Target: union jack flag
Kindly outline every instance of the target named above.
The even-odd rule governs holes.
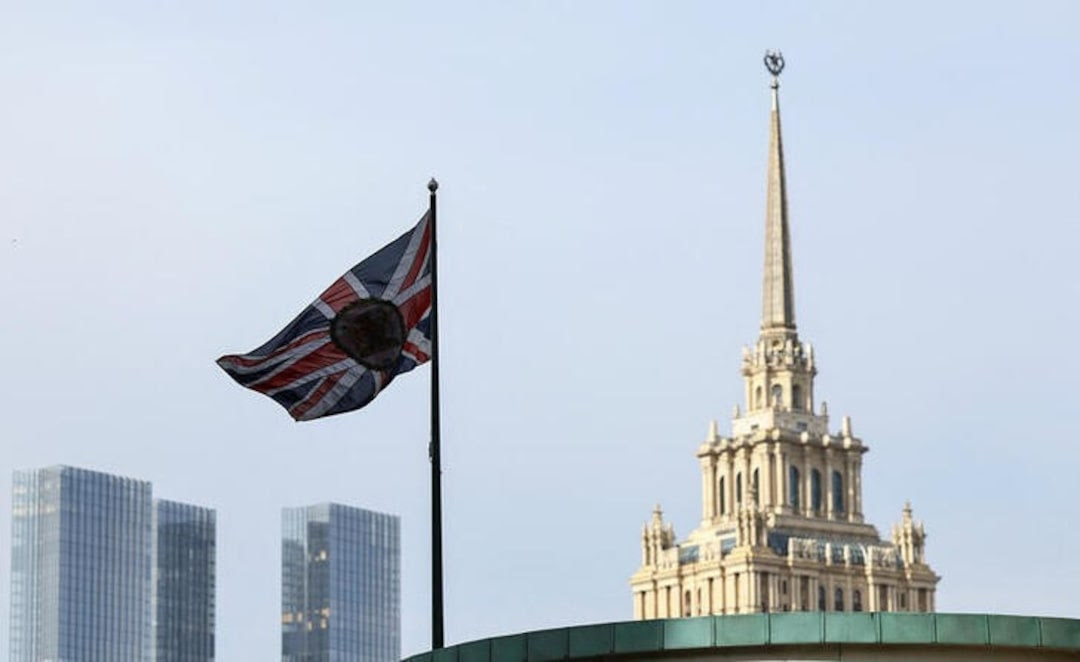
[[[237,383],[275,399],[297,422],[346,412],[365,406],[397,376],[429,360],[431,351],[430,325],[431,307],[431,237],[428,211],[414,228],[352,268],[336,281],[284,329],[265,344],[247,354],[222,356],[217,362]]]

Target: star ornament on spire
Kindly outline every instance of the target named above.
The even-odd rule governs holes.
[[[781,52],[778,50],[767,50],[764,57],[764,62],[767,69],[773,76],[774,78],[779,76],[785,66],[785,62]]]

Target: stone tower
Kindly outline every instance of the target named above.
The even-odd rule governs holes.
[[[853,433],[850,417],[843,417],[839,431],[830,431],[826,406],[815,407],[814,379],[817,371],[812,346],[800,340],[796,329],[789,224],[778,93],[783,60],[779,53],[766,54],[766,65],[772,75],[761,330],[755,345],[743,349],[741,373],[745,383],[744,408],[735,407],[731,437],[721,436],[714,421],[697,453],[702,472],[702,519],[699,527],[678,543],[672,525],[665,523],[659,505],[642,531],[642,566],[631,578],[635,619],[783,611],[933,611],[937,576],[925,562],[923,525],[912,519],[910,504],[905,506],[901,522],[893,527],[891,542],[882,540],[874,526],[864,522],[862,511],[861,457],[869,450]]]

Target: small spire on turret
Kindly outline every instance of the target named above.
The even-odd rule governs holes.
[[[709,424],[707,440],[709,442],[715,442],[719,440],[718,426],[716,420],[711,420]]]

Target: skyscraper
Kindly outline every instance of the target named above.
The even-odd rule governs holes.
[[[153,610],[156,662],[198,662],[214,659],[216,517],[215,510],[166,500],[154,500],[154,553]]]
[[[396,662],[400,657],[400,521],[396,516],[338,504],[320,504],[307,507],[282,509],[282,662]]]
[[[199,557],[206,559],[206,535],[199,544],[172,533],[156,541],[155,512],[164,513],[170,531],[172,507],[183,504],[155,505],[149,482],[66,466],[15,472],[13,490],[11,582],[10,661],[75,660],[82,662],[142,662],[155,660],[155,614],[159,615],[157,626],[171,632],[178,629],[170,619],[174,613],[189,613],[184,608],[159,611],[155,599],[160,597],[172,605],[193,595],[177,596],[177,583],[206,587],[197,579],[210,572],[210,590],[198,596],[210,614],[209,630],[213,631],[213,530],[210,510],[209,565],[196,569]],[[155,554],[168,559],[180,548],[189,558],[184,568],[156,572]],[[212,647],[208,655],[157,658],[164,660],[213,660]],[[168,580],[157,586],[157,576]]]
[[[658,505],[642,532],[642,565],[631,579],[635,619],[698,615],[786,611],[933,611],[937,577],[924,558],[925,531],[907,504],[889,540],[883,540],[862,515],[862,457],[869,449],[852,431],[851,418],[843,416],[839,430],[831,429],[825,402],[815,407],[814,379],[819,368],[810,344],[800,340],[796,330],[790,236],[778,93],[782,57],[770,52],[765,61],[772,75],[761,332],[754,347],[743,350],[741,374],[744,380],[745,410],[735,407],[731,436],[721,436],[714,421],[696,454],[702,471],[702,520],[683,542],[677,542],[672,526],[665,523]]]

